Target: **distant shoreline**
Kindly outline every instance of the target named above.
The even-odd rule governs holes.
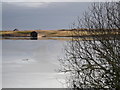
[[[66,29],[62,29],[60,30],[32,30],[18,31],[0,31],[0,36],[4,37],[3,38],[15,37],[18,38],[16,37],[21,37],[26,38],[27,37],[31,37],[30,34],[31,32],[36,31],[38,34],[38,38],[53,38],[51,37],[55,38],[54,37],[60,38],[58,37],[80,37],[81,38],[88,37],[88,38],[92,37],[101,36],[99,37],[104,36],[108,35],[109,34],[104,33],[106,34],[101,33],[99,30],[93,31],[95,32],[91,34],[88,30],[87,32],[87,29],[81,29],[77,30],[78,31],[80,32],[76,34],[76,29],[68,29],[70,30]],[[117,35],[120,36],[120,32],[115,32],[111,31],[109,35],[113,36],[113,35]]]

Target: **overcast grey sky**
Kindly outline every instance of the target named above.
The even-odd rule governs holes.
[[[83,12],[86,10],[88,10],[88,5],[89,7],[91,3],[89,2],[47,2],[41,3],[36,2],[38,3],[30,2],[4,2],[2,5],[2,24],[3,30],[12,30],[16,28],[22,30],[33,30],[40,29],[47,30],[64,29],[69,29],[70,24],[76,20],[77,16],[79,16],[81,17]]]

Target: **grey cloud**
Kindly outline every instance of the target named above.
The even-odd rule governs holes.
[[[35,8],[31,7],[20,6],[17,6],[18,3],[10,4],[8,3],[3,3],[3,13],[2,11],[3,17],[3,29],[6,30],[13,30],[14,28],[23,29],[23,30],[28,29],[56,29],[69,28],[69,24],[73,22],[76,18],[77,16],[81,16],[83,11],[87,9],[90,4],[91,3],[79,2],[53,2],[55,3],[50,3],[48,6],[43,8],[39,7]],[[23,4],[21,3],[19,3],[19,4]],[[30,4],[29,2],[28,4]]]

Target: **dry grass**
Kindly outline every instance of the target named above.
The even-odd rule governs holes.
[[[3,36],[9,36],[7,37],[12,36],[17,36],[15,37],[24,36],[30,36],[30,34],[32,31],[36,31],[37,32],[41,35],[45,36],[46,37],[68,37],[80,35],[83,36],[98,35],[103,35],[103,33],[102,32],[97,31],[92,33],[92,34],[89,32],[85,30],[81,30],[80,32],[80,29],[77,33],[75,32],[73,31],[75,30],[30,30],[28,31],[0,31],[0,35]],[[120,36],[120,33],[116,32],[112,32],[114,31],[110,32],[110,34],[119,34]],[[107,32],[104,33],[105,34],[107,34]]]

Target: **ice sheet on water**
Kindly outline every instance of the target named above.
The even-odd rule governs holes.
[[[54,71],[58,68],[58,60],[57,62],[58,56],[62,55],[61,54],[61,50],[63,47],[63,43],[65,42],[57,41],[43,41],[45,40],[39,41],[16,41],[13,40],[9,41],[3,41],[3,79],[3,87],[6,88],[27,88],[55,88],[61,87],[61,83],[59,81],[64,81],[63,80],[63,74],[58,74]],[[60,80],[58,81],[57,77]]]

